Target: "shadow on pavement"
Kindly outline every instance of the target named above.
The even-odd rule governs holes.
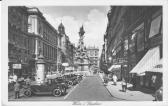
[[[154,90],[148,89],[144,87],[137,86],[135,89],[132,87],[128,87],[127,89],[131,91],[140,91],[147,94],[154,94],[156,92]]]

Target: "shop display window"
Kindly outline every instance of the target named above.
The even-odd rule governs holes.
[[[159,32],[161,19],[162,16],[160,15],[158,16],[152,20],[150,30],[149,38],[150,38],[158,34]]]

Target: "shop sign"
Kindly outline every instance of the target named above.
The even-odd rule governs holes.
[[[21,64],[13,64],[13,69],[21,69]]]
[[[127,64],[127,59],[125,58],[116,58],[118,59],[113,59],[113,64]]]

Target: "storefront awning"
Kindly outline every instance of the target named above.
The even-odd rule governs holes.
[[[74,67],[65,67],[65,70],[74,70]]]
[[[149,72],[156,72],[163,73],[163,64],[162,66],[163,60],[161,58],[158,63],[149,70],[146,71]]]
[[[110,71],[111,71],[121,68],[121,65],[113,65],[107,70]]]
[[[149,50],[148,51],[145,55],[139,62],[130,72],[131,73],[135,73],[140,74],[146,72],[148,70],[149,70],[159,62],[160,58],[160,56],[159,47],[154,47],[156,48],[153,48]]]

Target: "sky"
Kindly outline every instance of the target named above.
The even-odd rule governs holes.
[[[90,46],[94,46],[99,47],[100,52],[101,51],[103,43],[103,37],[105,33],[107,26],[107,14],[109,10],[109,6],[50,6],[46,7],[42,6],[44,7],[38,7],[38,8],[43,14],[43,15],[46,19],[54,28],[58,29],[58,27],[60,24],[62,22],[65,28],[66,35],[69,36],[70,41],[76,45],[77,45],[79,39],[79,35],[78,33],[81,26],[83,25],[85,31],[84,38],[84,43],[86,46],[86,47]]]

